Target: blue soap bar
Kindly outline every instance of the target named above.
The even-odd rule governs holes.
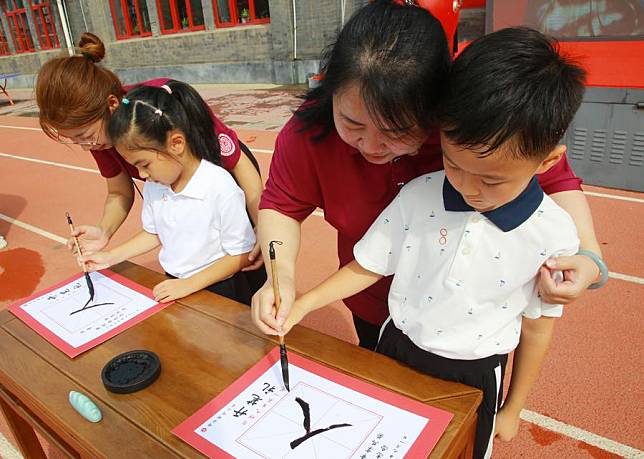
[[[70,391],[69,396],[69,401],[73,408],[87,420],[95,423],[98,422],[102,419],[102,414],[99,408],[85,395],[79,392],[74,391]]]

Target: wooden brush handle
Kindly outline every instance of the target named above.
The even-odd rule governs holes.
[[[276,264],[274,259],[270,260],[271,267],[271,271],[272,283],[274,294],[274,302],[276,310],[276,314],[278,313],[281,306],[281,298],[279,289],[279,285],[277,273],[277,269]],[[284,345],[284,336],[279,335],[279,341],[280,345]]]

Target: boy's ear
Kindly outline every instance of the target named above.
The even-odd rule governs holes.
[[[539,165],[536,171],[536,174],[540,174],[547,171],[556,164],[557,164],[562,157],[566,152],[567,148],[566,145],[558,144]]]
[[[117,109],[120,103],[120,101],[115,95],[111,94],[110,94],[107,99],[108,108],[111,114]]]
[[[186,142],[185,136],[181,133],[177,131],[171,131],[168,136],[167,145],[167,150],[174,155],[178,157],[182,156],[185,152]]]

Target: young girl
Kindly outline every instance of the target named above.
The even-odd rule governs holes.
[[[208,108],[195,89],[184,83],[172,81],[160,87],[139,87],[129,92],[112,115],[108,127],[108,134],[124,159],[136,168],[141,178],[146,180],[143,191],[144,201],[142,216],[143,230],[125,243],[109,251],[85,254],[84,260],[90,270],[102,269],[151,250],[161,245],[159,260],[166,273],[175,279],[163,281],[153,289],[155,298],[162,302],[178,299],[204,288],[237,301],[249,304],[252,293],[245,276],[239,271],[249,264],[248,255],[255,243],[255,236],[245,208],[244,194],[227,171],[220,167],[220,145],[212,134],[213,122]]]
[[[75,234],[78,238],[83,253],[102,250],[125,220],[132,207],[135,196],[135,190],[132,179],[140,179],[137,169],[126,163],[107,135],[107,128],[112,113],[118,106],[122,97],[135,86],[124,86],[117,76],[107,68],[100,64],[106,53],[105,46],[96,35],[86,32],[81,37],[78,43],[78,54],[52,58],[45,63],[39,71],[35,90],[41,128],[48,136],[62,143],[78,145],[92,155],[107,186],[107,195],[102,216],[97,225],[77,225]],[[236,133],[210,112],[214,123],[212,131],[208,135],[219,140],[221,147],[221,166],[230,171],[245,194],[247,208],[252,219],[256,222],[258,204],[263,185],[251,152],[238,138]],[[165,78],[159,78],[134,85],[159,87],[171,80]],[[254,264],[247,269],[255,269],[261,266],[261,257],[255,257],[260,250],[257,248],[249,255]],[[263,283],[265,276],[264,270],[252,271],[253,283]],[[74,251],[73,239],[69,238],[68,247]]]

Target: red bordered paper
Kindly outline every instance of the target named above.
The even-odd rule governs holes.
[[[72,358],[106,341],[173,303],[159,303],[155,301],[151,290],[140,285],[110,270],[103,270],[91,274],[92,278],[105,281],[98,273],[113,282],[129,289],[130,296],[140,301],[144,296],[147,304],[146,308],[132,317],[127,317],[126,313],[116,314],[116,318],[106,325],[106,331],[90,340],[77,346],[72,345],[45,325],[27,310],[33,301],[51,301],[51,307],[56,307],[55,300],[46,299],[55,297],[61,290],[67,286],[66,290],[72,289],[80,283],[82,287],[78,287],[79,293],[82,291],[84,295],[88,295],[86,282],[82,273],[60,282],[55,285],[10,305],[8,309],[21,320],[54,346]],[[100,296],[100,287],[95,280],[96,295]],[[127,294],[129,290],[122,290],[120,294]],[[101,315],[91,311],[94,317]],[[80,314],[87,314],[83,310]]]
[[[360,458],[370,446],[369,452],[387,451],[382,457],[426,457],[441,437],[454,414],[430,406],[334,370],[289,352],[290,394],[282,387],[279,366],[279,348],[275,348],[231,385],[172,431],[178,437],[209,457],[286,457],[307,457],[305,446],[324,455],[320,457],[349,457]],[[299,409],[293,401],[297,394],[311,402],[317,398],[324,403],[311,403],[311,431],[343,420],[354,423],[346,427],[330,430],[300,443],[292,449],[289,442],[306,433],[304,427],[298,424]],[[410,429],[416,433],[405,435],[405,422],[409,422]],[[333,418],[341,411],[345,419]],[[265,390],[270,387],[276,388],[272,393]],[[328,408],[328,414],[319,415]],[[339,445],[338,451],[332,449]],[[258,397],[257,403],[251,404]]]

